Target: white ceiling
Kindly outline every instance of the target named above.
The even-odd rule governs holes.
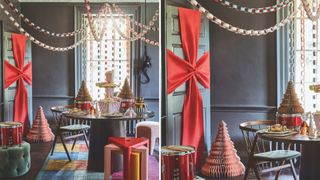
[[[63,2],[68,3],[84,3],[84,0],[18,0],[18,1],[23,3],[34,2],[52,3],[59,3]],[[99,2],[104,3],[102,2],[119,3],[138,3],[143,3],[146,1],[144,0],[90,0],[90,2]],[[147,3],[159,3],[160,0],[147,0]]]

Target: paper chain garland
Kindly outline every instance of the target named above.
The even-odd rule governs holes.
[[[305,24],[304,11],[302,11],[300,12],[301,16],[301,32],[300,30],[301,36],[300,34],[301,42],[301,59],[300,63],[301,67],[301,80],[300,82],[302,86],[301,87],[301,91],[302,95],[301,97],[301,101],[304,106],[305,102],[305,89],[303,85],[304,85],[305,81]]]
[[[273,12],[277,11],[293,3],[293,0],[289,0],[283,1],[279,3],[272,6],[270,6],[259,8],[251,8],[238,5],[226,0],[214,0],[214,2],[219,3],[224,6],[239,11],[246,13],[255,14],[261,14]]]
[[[5,14],[8,18],[13,24],[16,28],[33,42],[37,45],[46,49],[53,51],[67,51],[73,49],[77,46],[83,43],[87,37],[88,36],[85,36],[80,40],[74,44],[66,47],[55,47],[47,45],[36,39],[27,32],[26,33],[25,29],[20,26],[20,25],[14,18],[4,7],[2,3],[0,3],[0,7],[4,12]]]
[[[8,0],[4,0],[4,2],[10,7],[10,11],[11,10],[21,18],[25,23],[31,27],[32,27],[36,30],[51,36],[60,37],[71,37],[76,35],[77,34],[84,32],[86,25],[86,24],[81,27],[81,28],[76,30],[72,32],[59,33],[51,32],[37,25],[33,22],[28,19],[24,14],[20,13],[18,9],[17,9],[13,3]]]
[[[72,37],[84,32],[87,25],[88,24],[84,24],[81,28],[71,32],[60,33],[52,32],[41,27],[37,25],[33,22],[28,19],[24,14],[20,13],[18,9],[15,6],[10,0],[4,0],[5,3],[9,6],[11,11],[18,15],[28,26],[32,27],[36,30],[40,32],[44,33],[51,36],[58,37]],[[158,31],[158,28],[148,26],[138,22],[138,21],[135,20],[130,18],[127,14],[126,16],[128,16],[133,23],[138,26],[142,28],[149,29],[154,31]],[[117,8],[117,11],[122,12],[123,16],[124,15],[123,11],[118,6],[114,4],[115,11]],[[154,16],[158,16],[159,15],[158,10],[157,10]],[[102,10],[102,9],[100,9],[99,12],[100,15]],[[151,18],[154,19],[154,17]]]
[[[130,28],[129,29],[130,33],[131,31],[135,37],[130,37],[126,36],[123,32],[122,33],[119,27],[115,21],[114,16],[113,18],[113,14],[110,8],[111,13],[110,11],[110,15],[113,23],[113,25],[117,31],[120,35],[120,36],[129,41],[134,41],[138,39],[140,39],[152,45],[158,46],[159,44],[159,43],[152,40],[147,39],[144,37],[143,36],[149,31],[145,29],[140,33],[135,32],[134,29]]]
[[[26,33],[25,29],[20,26],[20,25],[10,13],[5,9],[3,4],[1,3],[0,2],[0,7],[3,11],[4,13],[12,23],[20,32],[25,34],[29,39],[37,45],[51,51],[58,51],[62,52],[63,51],[67,51],[73,49],[84,42],[86,40],[87,36],[85,36],[81,39],[72,45],[65,47],[56,47],[48,45],[38,40],[31,35],[27,32]],[[147,43],[151,43],[149,42],[153,41],[146,38],[144,38],[140,40],[142,40],[146,42]],[[157,42],[153,45],[157,46],[159,43]]]
[[[135,19],[130,18],[130,16],[124,13],[122,9],[117,6],[116,4],[112,4],[112,6],[114,10],[117,14],[121,14],[120,15],[125,17],[126,19],[130,21],[134,24],[142,28],[146,28],[144,29],[155,31],[159,31],[159,28],[155,27],[153,27],[154,23],[158,20],[159,12],[157,9],[156,11],[153,17],[152,16],[152,21],[149,21],[149,25],[145,25],[134,20]]]
[[[89,0],[85,0],[86,10],[86,12],[89,24],[90,29],[93,36],[95,40],[99,42],[103,39],[106,28],[105,23],[107,21],[103,21],[102,26],[102,28],[99,35],[97,33],[95,25],[93,19],[91,11],[91,6],[90,8]],[[106,8],[107,3],[101,8],[105,18],[106,20],[107,16],[106,14],[109,12],[109,8]],[[99,20],[101,15],[101,14],[99,12],[98,17]]]
[[[111,5],[107,3],[105,3],[105,5],[101,8],[104,9],[104,15],[105,17],[110,16],[112,20],[113,24],[113,25],[117,31],[120,35],[122,37],[126,40],[130,41],[134,41],[140,39],[145,42],[151,45],[158,46],[159,46],[159,42],[154,41],[147,38],[143,37],[151,28],[155,23],[153,22],[157,21],[157,16],[159,16],[158,10],[153,17],[149,22],[149,28],[145,28],[141,33],[137,33],[134,29],[130,28],[129,29],[132,33],[135,36],[133,37],[129,37],[122,33],[118,26],[118,25],[114,19],[112,12]],[[101,41],[104,35],[104,29],[101,30],[100,35],[99,37],[96,32],[96,31],[90,10],[90,7],[89,0],[85,0],[86,4],[87,14],[91,32],[93,36],[96,41]],[[125,17],[123,16],[118,16],[121,17]],[[105,27],[105,25],[102,26]]]
[[[301,0],[302,3],[305,11],[308,17],[311,21],[315,21],[319,19],[320,15],[320,5],[316,8],[317,10],[315,15],[313,15],[312,10],[311,10],[309,2],[306,0]]]
[[[221,27],[231,32],[242,35],[249,36],[261,36],[275,31],[286,25],[288,23],[294,18],[298,11],[293,12],[293,13],[273,26],[272,27],[261,30],[252,30],[254,29],[249,30],[236,27],[225,22],[215,16],[206,9],[199,3],[195,0],[188,0],[188,1],[191,5],[195,7],[211,21]],[[301,6],[298,8],[301,9]]]

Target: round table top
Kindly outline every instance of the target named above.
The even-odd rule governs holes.
[[[84,120],[95,121],[101,121],[106,120],[108,121],[113,120],[122,121],[135,120],[148,119],[154,117],[154,112],[150,111],[141,116],[131,116],[133,117],[125,116],[114,116],[102,115],[98,116],[94,115],[87,114],[89,115],[81,115],[73,114],[66,112],[63,113],[63,117],[64,116],[68,118],[80,119]]]
[[[65,117],[70,118],[76,119],[80,119],[92,121],[99,120],[116,120],[121,121],[134,120],[149,119],[153,117],[155,115],[153,111],[149,111],[143,114],[145,115],[141,116],[135,116],[131,117],[127,116],[112,116],[102,115],[98,116],[94,115],[87,114],[89,115],[81,115],[73,113],[68,113],[68,109],[69,110],[74,107],[72,105],[68,105],[66,106],[56,106],[51,108],[51,110],[57,112],[62,113]]]
[[[316,143],[320,143],[320,136],[317,137],[319,138],[309,138],[309,136],[307,135],[302,135],[297,132],[296,133],[289,135],[279,135],[279,136],[272,134],[265,134],[261,133],[260,136],[263,139],[271,141],[284,142],[289,143],[306,144]]]

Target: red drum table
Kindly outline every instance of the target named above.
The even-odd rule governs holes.
[[[108,144],[108,137],[126,137],[126,122],[128,121],[141,120],[145,120],[153,117],[155,113],[151,112],[143,115],[145,116],[127,117],[123,116],[121,117],[117,117],[103,116],[97,117],[94,115],[83,115],[81,116],[72,114],[64,113],[63,115],[69,118],[81,120],[90,121],[91,123],[89,149],[88,165],[87,169],[91,171],[104,172],[104,146]],[[122,162],[120,156],[115,157],[114,161],[118,162],[118,166],[114,166],[116,170],[122,168]]]
[[[285,136],[272,136],[265,134],[260,134],[260,137],[267,140],[277,142],[300,144],[302,145],[301,154],[301,162],[299,178],[301,180],[318,180],[320,177],[320,169],[319,171],[320,163],[320,137],[319,137],[315,139],[311,139],[307,136],[305,135],[301,135],[297,133],[297,134]]]

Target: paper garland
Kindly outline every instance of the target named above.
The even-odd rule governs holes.
[[[130,21],[135,25],[139,26],[140,28],[144,28],[148,30],[157,31],[159,31],[159,28],[155,27],[153,27],[154,23],[157,21],[159,15],[159,11],[157,9],[156,11],[152,18],[152,21],[149,21],[148,25],[145,25],[139,22],[134,20],[135,19],[130,18],[130,16],[124,13],[120,7],[115,4],[112,4],[112,6],[114,10],[117,14],[120,14],[120,16],[124,16],[126,19]],[[151,24],[152,22],[153,24]]]
[[[85,31],[87,24],[84,24],[81,28],[71,32],[60,33],[52,32],[41,27],[29,19],[17,9],[15,5],[9,0],[4,0],[5,3],[9,6],[11,11],[18,15],[28,26],[32,27],[36,30],[40,32],[44,33],[51,36],[58,37],[72,37]],[[156,28],[148,26],[136,21],[136,20],[130,18],[131,21],[136,25],[142,28],[144,28],[150,30],[158,31],[158,28]],[[119,11],[117,12],[122,12],[122,14],[124,14],[122,10],[118,6],[114,4],[113,6],[115,10]],[[158,16],[159,14],[157,9],[155,13],[155,15],[151,18],[154,19],[154,16]],[[100,9],[98,14],[102,14],[102,10],[104,9]]]
[[[221,27],[231,32],[242,35],[249,36],[260,36],[265,35],[269,33],[273,32],[279,29],[284,26],[292,20],[298,12],[298,11],[293,12],[293,13],[286,18],[282,20],[278,23],[273,26],[272,27],[261,30],[252,30],[254,29],[249,30],[240,28],[227,23],[220,19],[215,16],[206,9],[199,3],[195,0],[188,0],[188,1],[191,5],[195,7],[203,14],[207,17],[207,19],[211,21]],[[298,8],[301,9],[301,6]]]
[[[251,8],[238,5],[226,0],[214,0],[214,2],[219,3],[224,6],[233,9],[246,13],[255,14],[261,14],[273,12],[277,11],[293,3],[293,0],[289,0],[283,1],[279,3],[272,6],[263,7],[259,8]]]
[[[109,12],[110,11],[108,7],[107,9],[107,3],[103,5],[103,7],[101,9],[104,16],[104,20],[101,26],[102,26],[99,34],[97,33],[97,29],[94,22],[91,11],[91,8],[88,0],[85,0],[86,10],[87,17],[89,24],[89,28],[90,26],[91,33],[96,41],[100,42],[103,38],[105,33],[106,27],[106,21],[107,15]],[[98,13],[98,19],[100,19],[101,15],[102,14]]]
[[[317,7],[316,15],[314,15],[312,14],[312,10],[311,10],[309,2],[306,0],[301,0],[302,3],[305,11],[308,17],[311,21],[315,21],[319,19],[320,15],[320,6]]]
[[[113,23],[113,25],[121,36],[127,40],[134,41],[140,39],[149,31],[154,24],[153,20],[154,21],[156,21],[158,19],[153,17],[149,22],[150,27],[147,29],[143,29],[143,31],[141,33],[134,37],[128,37],[126,36],[119,30],[118,25],[114,20],[110,4],[106,3],[105,4],[102,8],[104,13],[105,18],[109,15],[111,16]],[[91,12],[91,9],[89,0],[85,0],[86,10],[87,15],[91,32],[93,36],[96,41],[101,41],[104,35],[105,27],[105,25],[102,25],[102,29],[100,33],[100,37],[97,33],[96,28],[94,24]],[[156,15],[158,15],[157,10],[155,14]],[[130,30],[134,32],[134,29]]]

